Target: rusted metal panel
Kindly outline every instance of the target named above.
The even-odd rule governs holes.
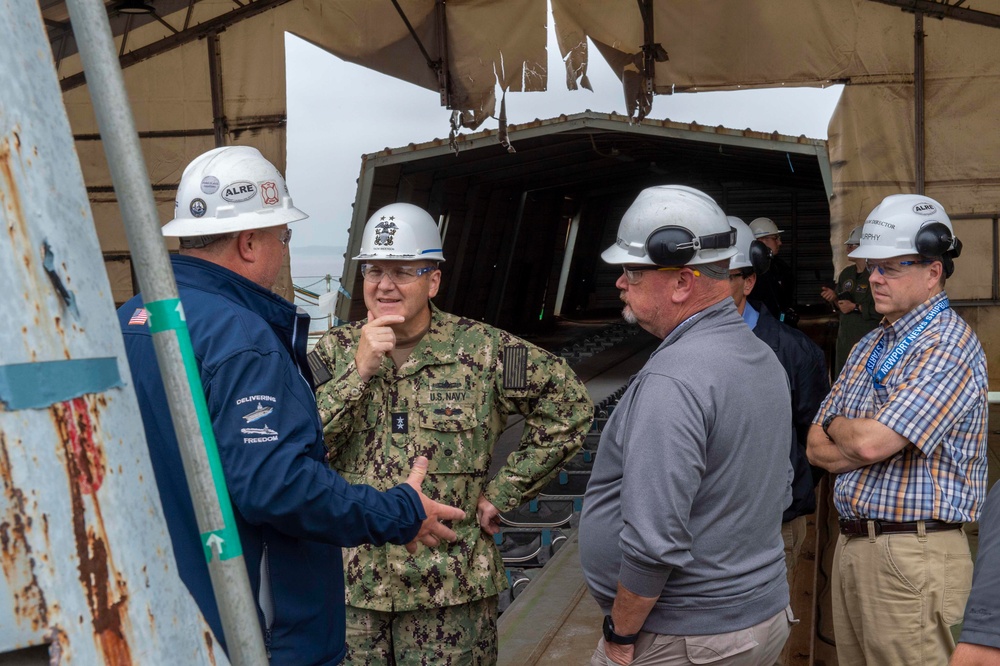
[[[0,656],[32,646],[46,646],[52,664],[228,664],[178,575],[150,463],[99,246],[84,185],[37,6],[15,0],[0,0],[0,310],[6,314],[0,328],[0,367],[47,364],[38,381],[50,381],[52,364],[62,373],[67,387],[51,404],[37,405],[41,391],[28,380],[6,386],[25,400],[0,400],[0,625]],[[104,359],[116,366],[125,385],[100,379],[88,359]]]

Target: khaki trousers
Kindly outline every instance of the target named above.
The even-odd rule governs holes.
[[[782,524],[781,532],[784,545],[785,560],[789,590],[791,591],[795,568],[800,556],[807,533],[807,516],[803,515]]]
[[[784,550],[786,569],[786,575],[790,596],[790,605],[797,618],[802,615],[802,610],[797,603],[793,591],[793,583],[797,566],[807,534],[807,516],[800,516],[782,524],[781,532],[784,545]],[[776,663],[780,666],[784,666],[793,662],[790,653],[792,647],[786,644],[785,648]]]
[[[840,535],[835,552],[832,576],[833,620],[839,666],[943,666],[947,663],[956,645],[950,628],[962,621],[965,605],[970,592],[973,566],[967,539],[963,531],[958,529],[924,534],[895,534],[850,538]]]
[[[774,664],[788,637],[791,625],[795,621],[790,607],[786,607],[776,615],[750,628],[723,634],[688,636],[668,635],[640,632],[636,645],[633,666],[686,666],[692,664],[711,664],[715,666],[770,666]],[[591,666],[614,666],[613,662],[605,656],[605,639],[601,638],[591,660]]]

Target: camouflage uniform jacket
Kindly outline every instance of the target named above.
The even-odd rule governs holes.
[[[378,373],[365,384],[358,375],[354,359],[363,320],[332,329],[317,343],[316,352],[333,376],[318,392],[317,401],[332,466],[351,483],[367,483],[380,490],[393,487],[406,477],[412,458],[425,454],[431,463],[422,489],[430,498],[464,509],[468,518],[452,525],[459,541],[434,548],[421,547],[413,557],[401,546],[375,547],[367,545],[344,550],[348,605],[380,611],[403,611],[455,605],[495,595],[508,587],[501,558],[492,538],[481,531],[475,514],[480,492],[502,512],[513,509],[534,496],[580,448],[591,421],[593,408],[586,389],[565,361],[500,329],[442,312],[432,305],[432,319],[427,332],[400,368],[386,357]],[[496,476],[487,483],[493,447],[505,426],[509,413],[526,417],[520,445]]]

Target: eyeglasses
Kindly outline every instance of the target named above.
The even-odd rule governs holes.
[[[929,264],[933,263],[933,260],[906,260],[893,262],[866,260],[866,266],[869,272],[873,274],[876,270],[882,276],[888,279],[894,279],[902,276],[904,272],[903,268],[908,266]]]
[[[410,266],[394,266],[388,269],[371,264],[362,264],[360,268],[363,277],[366,282],[377,284],[381,282],[383,278],[387,276],[391,282],[398,285],[411,283],[417,280],[421,276],[436,270],[437,266],[431,266],[418,268]]]
[[[747,272],[740,271],[731,273],[729,275],[729,280],[742,279],[746,279],[751,273]]]
[[[668,267],[646,266],[635,266],[631,267],[623,265],[622,268],[627,282],[631,285],[637,285],[641,280],[642,274],[647,271],[679,271],[686,267]],[[695,276],[700,277],[701,273],[695,269],[691,269]]]
[[[278,235],[276,237],[282,245],[283,247],[287,247],[292,237],[292,228],[287,228]]]

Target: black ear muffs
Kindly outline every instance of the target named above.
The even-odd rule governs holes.
[[[759,275],[766,273],[769,269],[771,264],[772,253],[769,247],[759,240],[753,240],[750,245],[749,252],[749,259],[755,273]]]
[[[715,249],[732,247],[736,241],[736,230],[730,226],[730,231],[703,236],[696,237],[687,229],[677,226],[665,226],[654,230],[646,240],[645,247],[647,256],[657,265],[663,267],[678,267],[686,265],[700,249]]]
[[[685,228],[674,226],[668,226],[657,229],[650,234],[646,241],[645,247],[647,255],[656,265],[663,267],[677,267],[685,265],[697,252],[694,242],[695,237]]]
[[[914,246],[918,254],[924,257],[933,258],[941,257],[947,255],[957,257],[961,251],[961,242],[956,239],[947,226],[939,222],[933,222],[920,228],[917,233],[914,240]]]

